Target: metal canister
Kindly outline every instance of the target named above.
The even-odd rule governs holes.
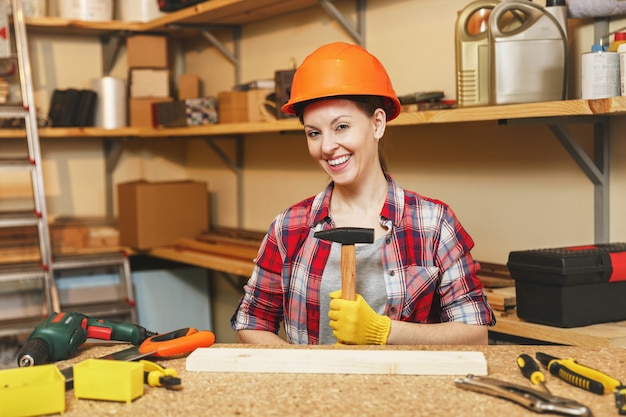
[[[621,95],[620,78],[620,62],[618,53],[614,52],[605,51],[601,45],[594,45],[591,52],[582,54],[581,84],[581,99],[595,99],[612,97]]]

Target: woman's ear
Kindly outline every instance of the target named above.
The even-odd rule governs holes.
[[[375,131],[373,136],[378,140],[382,138],[385,132],[386,126],[386,113],[381,107],[375,110],[373,117]]]

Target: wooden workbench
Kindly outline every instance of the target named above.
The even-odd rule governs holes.
[[[527,322],[518,318],[513,308],[506,311],[495,311],[497,319],[496,327],[490,328],[491,332],[549,343],[582,346],[612,346],[626,349],[626,321],[615,323],[605,323],[588,326],[567,329]],[[241,276],[250,276],[254,266],[252,260],[255,251],[250,252],[247,258],[228,256],[221,252],[216,251],[209,246],[207,250],[203,250],[201,245],[182,242],[186,244],[168,247],[155,248],[150,251],[150,255],[156,257]]]
[[[513,417],[536,415],[520,406],[499,398],[457,388],[454,383],[454,376],[345,375],[223,373],[185,372],[185,356],[174,359],[158,361],[164,366],[175,368],[182,380],[183,391],[169,391],[163,388],[146,387],[144,395],[130,404],[80,399],[75,399],[72,391],[66,392],[66,411],[63,417],[86,416],[91,417],[121,415],[130,417],[161,416],[299,416],[379,416],[391,413],[395,416],[477,416],[488,415]],[[529,381],[521,376],[514,360],[520,354],[540,351],[559,357],[574,357],[584,364],[606,372],[617,379],[626,380],[626,350],[609,347],[592,349],[566,346],[501,346],[481,346],[379,347],[383,349],[459,350],[482,351],[486,357],[489,377],[505,380],[513,383],[531,386]],[[590,408],[595,416],[618,416],[613,395],[599,396],[571,386],[551,375],[546,375],[547,385],[553,394],[575,399]],[[76,358],[58,364],[61,369],[83,360],[121,349],[126,346],[96,345],[85,344]],[[211,348],[243,347],[243,345],[217,345]],[[290,348],[315,349],[331,349],[336,347],[303,347]]]

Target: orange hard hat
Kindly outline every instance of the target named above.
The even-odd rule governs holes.
[[[401,105],[392,86],[391,81],[385,69],[378,59],[360,46],[340,42],[336,42],[322,46],[309,55],[296,70],[292,82],[290,100],[280,108],[284,113],[292,115],[297,114],[293,106],[310,100],[338,96],[378,96],[382,98],[388,121],[397,117],[400,113]]]

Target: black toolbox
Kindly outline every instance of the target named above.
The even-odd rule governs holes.
[[[582,246],[520,251],[510,252],[507,265],[512,277],[515,281],[517,313],[519,318],[531,322],[567,328],[605,322],[626,320],[626,243],[612,243]]]

